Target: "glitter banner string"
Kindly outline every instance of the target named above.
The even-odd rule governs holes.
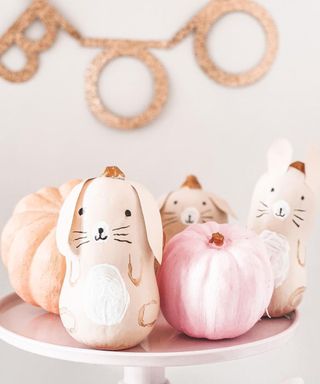
[[[189,35],[194,33],[194,49],[197,62],[202,69],[211,79],[225,86],[236,87],[252,84],[264,76],[271,66],[275,58],[278,46],[278,35],[276,26],[268,12],[260,5],[250,0],[212,0],[169,40],[136,40],[91,38],[85,37],[64,18],[56,8],[49,4],[47,0],[34,0],[30,5],[0,39],[0,57],[4,55],[12,46],[16,45],[23,51],[26,57],[26,64],[22,70],[14,71],[7,68],[4,64],[0,62],[0,76],[11,82],[23,82],[32,78],[38,69],[40,54],[51,47],[55,40],[59,30],[63,30],[79,42],[81,46],[88,48],[101,48],[102,50],[95,58],[89,67],[86,76],[86,98],[91,112],[103,123],[109,126],[125,130],[144,126],[156,118],[162,110],[168,98],[168,78],[166,70],[162,64],[149,50],[154,49],[172,49]],[[212,59],[208,51],[207,42],[208,36],[213,25],[221,18],[226,15],[235,12],[243,12],[255,18],[263,28],[266,38],[266,49],[258,64],[254,68],[242,73],[229,73],[220,68]],[[115,114],[104,104],[99,93],[98,84],[102,70],[113,60],[120,57],[132,57],[143,62],[151,71],[154,81],[154,93],[153,98],[146,110],[136,116],[126,117]],[[29,26],[38,20],[45,26],[45,34],[38,40],[33,40],[28,38],[25,33]]]

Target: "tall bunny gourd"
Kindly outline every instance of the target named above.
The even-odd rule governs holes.
[[[102,176],[88,180],[76,186],[65,201],[59,217],[57,229],[57,243],[60,251],[66,258],[67,265],[66,274],[60,297],[60,314],[64,326],[73,338],[93,348],[116,350],[129,348],[138,344],[150,333],[158,316],[159,308],[159,294],[154,271],[154,257],[160,264],[162,257],[162,230],[161,219],[156,201],[146,189],[137,183],[126,181],[123,173],[116,167],[108,167]]]
[[[215,221],[220,224],[228,222],[228,215],[235,216],[232,210],[227,202],[214,194],[204,191],[197,178],[193,175],[189,175],[179,189],[164,196],[160,199],[159,204],[165,238],[167,243],[174,235],[181,232],[191,224],[202,223],[210,221]]]
[[[272,317],[280,317],[294,311],[301,302],[306,286],[306,243],[313,227],[316,213],[316,197],[319,191],[320,167],[320,158],[315,150],[310,151],[306,163],[298,162],[292,162],[293,151],[290,143],[283,139],[275,142],[270,148],[268,154],[268,170],[259,180],[254,191],[249,218],[249,227],[261,235],[268,249],[274,271],[275,285],[273,296],[267,312]]]

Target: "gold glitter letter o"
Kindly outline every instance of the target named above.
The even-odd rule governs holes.
[[[104,51],[95,58],[88,69],[86,80],[86,95],[87,101],[92,112],[100,121],[109,126],[125,130],[132,129],[143,126],[155,119],[162,109],[167,99],[168,91],[168,81],[166,71],[162,65],[152,54],[145,50],[133,48],[120,48],[113,50],[109,50]],[[154,97],[149,106],[145,111],[138,115],[131,117],[125,117],[117,115],[107,108],[102,101],[99,94],[98,85],[101,72],[106,65],[112,60],[124,56],[129,57],[133,57],[143,62],[149,69],[153,75],[154,79]]]
[[[212,6],[206,9],[205,17],[200,18],[196,29],[195,46],[195,52],[198,63],[209,76],[216,81],[224,85],[236,87],[254,83],[264,75],[270,68],[274,60],[278,46],[278,36],[277,29],[272,19],[266,10],[256,3],[246,0],[232,0],[228,1],[220,1],[214,2]],[[226,72],[217,66],[212,60],[208,52],[207,43],[208,34],[213,25],[222,17],[232,12],[244,12],[255,18],[260,23],[264,30],[266,35],[266,51],[264,55],[257,66],[245,72],[239,74]]]

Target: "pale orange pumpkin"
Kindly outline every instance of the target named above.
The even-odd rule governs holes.
[[[36,192],[25,197],[17,204],[11,217],[2,232],[1,245],[1,253],[3,262],[7,269],[12,287],[23,300],[31,304],[39,306],[52,313],[59,313],[59,297],[65,273],[65,259],[57,250],[55,233],[59,212],[63,202],[74,186],[78,184],[81,180],[71,180],[58,188],[50,187],[45,187]]]

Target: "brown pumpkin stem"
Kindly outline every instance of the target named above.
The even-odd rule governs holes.
[[[219,247],[223,246],[224,242],[224,237],[221,233],[217,232],[218,233],[213,233],[211,239],[209,241],[210,244],[214,243],[215,245]]]
[[[189,175],[181,186],[181,188],[186,187],[186,188],[195,189],[202,189],[202,187],[198,180],[196,176],[192,175]]]
[[[107,166],[102,174],[102,176],[113,178],[121,179],[125,179],[125,174],[116,166]]]
[[[304,163],[300,161],[297,161],[293,163],[289,166],[298,170],[304,174],[306,173],[305,170],[305,163]]]

